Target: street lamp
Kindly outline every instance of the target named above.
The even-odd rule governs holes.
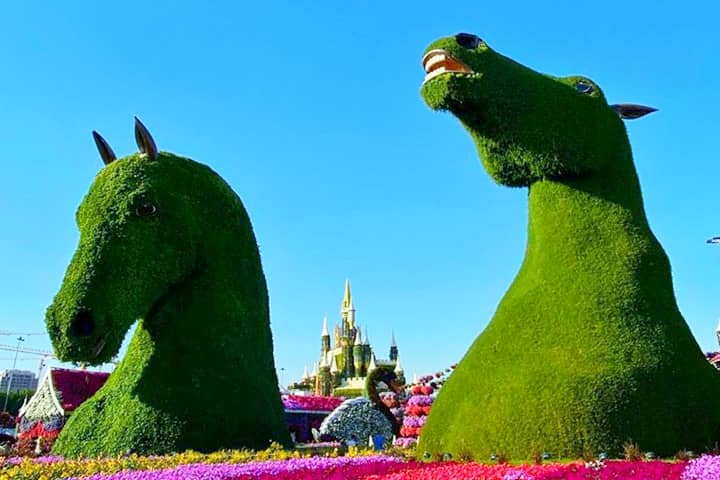
[[[20,348],[20,343],[25,340],[21,337],[17,337],[17,345],[12,368],[9,375],[4,404],[3,411],[7,411],[7,407],[14,371],[16,367],[16,363],[18,355]]]
[[[720,236],[716,236],[706,240],[707,245],[708,244],[720,244]],[[716,334],[719,346],[720,344],[720,321],[716,329]]]

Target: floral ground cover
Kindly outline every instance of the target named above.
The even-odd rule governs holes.
[[[325,480],[347,480],[360,479],[372,475],[382,478],[386,475],[401,470],[406,472],[426,466],[417,462],[407,462],[394,457],[376,455],[361,457],[317,457],[294,459],[280,461],[276,460],[241,464],[198,464],[184,465],[171,469],[148,471],[127,471],[110,474],[97,474],[83,479],[86,480],[244,480],[308,480],[321,478]]]
[[[35,459],[0,459],[0,479],[47,480],[61,479],[84,480],[308,480],[314,479],[335,480],[720,480],[720,456],[706,455],[689,462],[645,461],[623,461],[552,463],[537,465],[489,464],[447,462],[416,462],[386,455],[362,455],[338,457],[304,456],[299,452],[281,450],[276,448],[259,452],[239,451],[218,452],[206,455],[194,452],[154,457],[131,456],[118,458],[73,460],[64,460],[60,457],[43,457]]]
[[[472,463],[460,463],[448,462],[428,464],[426,468],[403,471],[387,474],[366,476],[363,480],[680,480],[687,464],[658,461],[643,462],[611,461],[606,463],[585,464],[577,462],[562,464],[524,465],[513,465],[507,464],[495,465]]]

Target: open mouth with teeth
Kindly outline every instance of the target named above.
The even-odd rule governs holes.
[[[444,50],[437,49],[429,51],[425,54],[422,60],[422,64],[426,74],[423,84],[443,74],[448,73],[470,74],[474,73],[472,69],[459,60],[453,57]]]

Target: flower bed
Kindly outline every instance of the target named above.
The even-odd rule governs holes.
[[[7,462],[0,465],[0,480],[20,478],[27,480],[62,479],[75,480],[248,480],[307,480],[319,478],[330,480],[360,479],[369,476],[383,476],[399,471],[409,471],[413,469],[426,468],[427,464],[416,462],[408,462],[398,458],[379,455],[336,457],[294,457],[281,460],[268,460],[240,463],[210,463],[220,457],[216,454],[206,456],[190,452],[189,453],[164,457],[147,457],[96,459],[80,461],[64,461],[58,457],[51,457]],[[184,456],[186,461],[194,456],[208,462],[197,461],[192,463],[180,464],[167,468],[149,469],[143,467],[171,464]],[[247,452],[234,452],[240,455]]]
[[[422,463],[389,456],[373,455],[336,457],[304,456],[299,452],[275,448],[259,452],[228,451],[205,454],[190,452],[165,456],[149,457],[132,456],[117,458],[77,460],[64,460],[60,457],[0,459],[0,480],[20,479],[31,480],[59,479],[86,480],[298,480],[322,479],[335,480],[656,480],[720,480],[720,456],[705,456],[688,462],[644,461],[623,461],[617,460],[584,464],[579,462],[560,464],[524,465],[443,462]]]
[[[529,465],[494,465],[471,463],[465,464],[450,462],[426,464],[426,468],[407,470],[386,474],[366,476],[362,480],[525,480],[679,480],[687,464],[658,461],[642,462],[610,461],[605,463],[587,464],[580,463]],[[710,480],[715,477],[702,477],[706,480]]]
[[[308,396],[304,396],[287,394],[283,394],[281,397],[285,409],[288,410],[315,411],[322,411],[331,412],[336,408],[344,401],[345,397]]]

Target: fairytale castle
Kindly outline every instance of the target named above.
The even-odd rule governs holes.
[[[361,394],[364,387],[367,374],[378,366],[388,366],[393,368],[402,383],[404,383],[403,370],[398,357],[398,349],[393,333],[389,353],[389,359],[377,359],[370,343],[366,327],[364,339],[356,320],[349,280],[346,280],[344,296],[342,301],[340,323],[335,325],[333,332],[332,345],[326,316],[324,317],[321,335],[321,350],[319,360],[315,363],[312,374],[308,374],[306,367],[302,380],[290,388],[310,391],[317,395],[356,396]]]

